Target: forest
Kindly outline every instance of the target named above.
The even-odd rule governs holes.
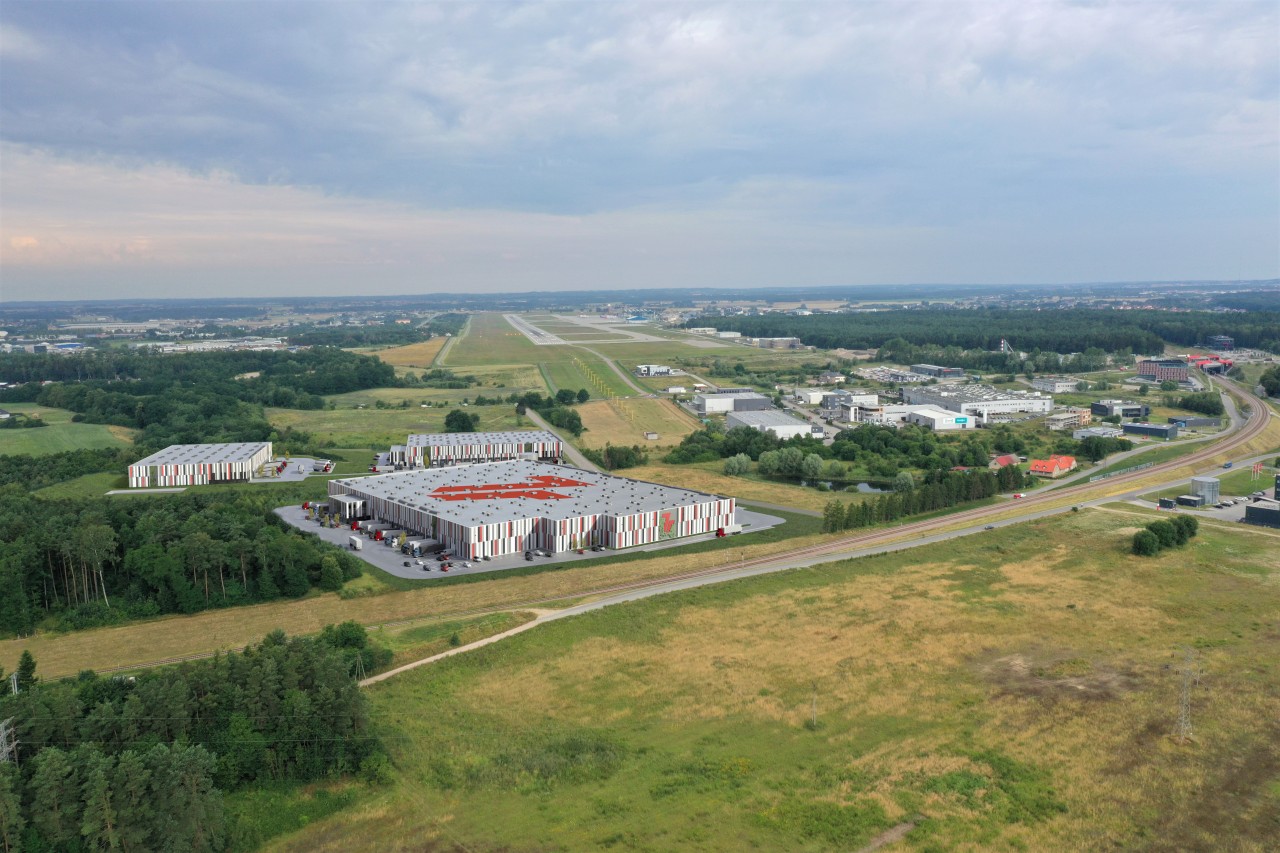
[[[1110,353],[1125,350],[1140,354],[1160,354],[1166,341],[1191,348],[1200,344],[1209,334],[1225,334],[1234,337],[1238,347],[1257,347],[1280,352],[1280,311],[1257,311],[1244,313],[1141,311],[1118,311],[1094,309],[1030,310],[977,309],[915,309],[907,310],[803,316],[776,314],[755,316],[699,317],[689,321],[686,326],[709,326],[750,336],[798,337],[806,344],[821,348],[878,349],[896,337],[918,346],[955,347],[965,350],[998,351],[1002,337],[1016,350],[1073,353],[1093,347]]]
[[[94,498],[69,501],[34,500],[25,490],[13,485],[0,488],[0,636],[27,636],[38,626],[55,630],[73,630],[172,613],[192,613],[207,609],[303,596],[314,587],[333,590],[362,573],[362,561],[284,523],[271,511],[280,498],[266,491],[213,492],[166,495],[163,500]]]
[[[994,496],[1003,491],[1008,491],[1023,487],[1023,473],[1014,466],[1006,466],[995,472],[985,470],[953,471],[930,471],[922,485],[903,479],[893,492],[882,494],[873,499],[845,504],[837,500],[830,501],[823,507],[823,532],[835,532],[866,527]]]
[[[348,348],[407,345],[443,335],[458,335],[467,322],[468,314],[445,313],[421,323],[415,320],[409,324],[398,324],[393,319],[376,325],[340,326],[303,325],[293,327],[286,335],[291,344],[302,346],[327,346]]]
[[[278,630],[243,652],[144,672],[138,676],[102,678],[89,671],[76,678],[45,684],[35,679],[29,655],[20,668],[21,693],[0,697],[0,719],[12,719],[18,742],[17,762],[0,762],[0,850],[219,851],[236,841],[236,829],[224,812],[221,793],[254,783],[314,780],[358,773],[375,781],[385,772],[386,756],[369,726],[367,703],[356,682],[357,658],[370,649],[364,629],[355,623],[327,627],[317,638],[288,638]]]

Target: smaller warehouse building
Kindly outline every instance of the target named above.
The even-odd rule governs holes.
[[[1173,424],[1185,429],[1188,428],[1205,427],[1218,428],[1221,424],[1221,419],[1214,417],[1208,417],[1178,416],[1178,417],[1168,417],[1168,423]]]
[[[525,430],[506,432],[410,434],[405,445],[392,447],[390,459],[393,465],[408,467],[435,467],[468,463],[528,459],[557,462],[563,455],[563,443],[557,435],[545,430]]]
[[[966,371],[962,368],[941,366],[930,364],[913,364],[910,368],[913,373],[934,378],[945,379],[964,379],[966,376]]]
[[[649,377],[666,376],[682,374],[684,372],[672,368],[666,365],[648,364],[641,364],[636,367],[635,371],[638,376],[643,377]]]
[[[1076,440],[1081,440],[1092,437],[1109,438],[1119,438],[1123,436],[1124,432],[1119,427],[1103,426],[1093,426],[1072,431],[1072,438]]]
[[[945,431],[971,429],[977,425],[977,419],[973,417],[931,406],[914,406],[906,415],[905,422],[926,427],[934,431]]]
[[[1031,380],[1031,386],[1035,389],[1052,393],[1069,393],[1076,390],[1079,381],[1070,377],[1054,376],[1039,376]]]
[[[1244,522],[1275,528],[1280,528],[1280,502],[1267,499],[1246,505]]]
[[[693,405],[698,414],[703,415],[721,413],[749,411],[763,411],[773,408],[772,399],[753,391],[736,391],[732,392],[708,393],[694,394]]]
[[[198,444],[172,445],[129,466],[128,479],[130,488],[146,488],[200,485],[219,482],[246,482],[273,457],[271,442],[246,443]]]
[[[726,415],[726,428],[731,429],[738,427],[746,427],[771,434],[782,440],[813,435],[815,430],[821,432],[821,427],[798,420],[781,411],[748,411],[746,412],[731,412]]]
[[[1178,426],[1174,424],[1161,424],[1138,422],[1121,424],[1121,427],[1125,434],[1139,435],[1167,440],[1178,437]]]

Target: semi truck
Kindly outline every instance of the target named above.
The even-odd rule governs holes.
[[[363,539],[357,535],[351,535],[348,539],[350,549],[357,551],[362,550],[363,544]]]

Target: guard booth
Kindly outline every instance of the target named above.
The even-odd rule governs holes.
[[[352,495],[331,495],[329,500],[332,513],[343,523],[368,518],[367,499]]]

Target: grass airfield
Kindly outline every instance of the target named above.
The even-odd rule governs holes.
[[[1086,511],[905,552],[726,584],[619,606],[546,626],[485,649],[401,676],[371,689],[372,710],[396,764],[390,784],[363,789],[346,809],[277,840],[275,850],[498,850],[854,850],[896,826],[910,849],[1058,850],[1097,849],[1266,850],[1280,825],[1280,555],[1269,539],[1207,528],[1189,545],[1146,560],[1129,555],[1130,522],[1110,512]],[[1176,734],[1183,648],[1190,647],[1201,677],[1190,694],[1194,739],[1182,744]]]

